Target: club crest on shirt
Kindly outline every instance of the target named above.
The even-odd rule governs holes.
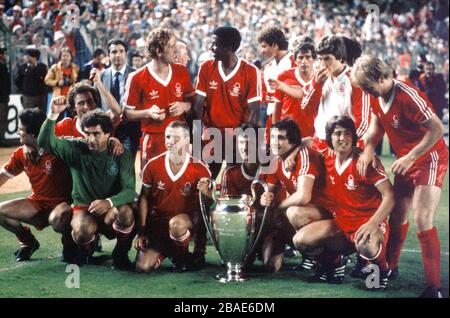
[[[238,97],[240,94],[240,84],[237,82],[236,82],[233,87],[232,91],[230,93],[231,96]]]
[[[191,192],[191,188],[192,186],[190,182],[186,182],[183,186],[181,190],[181,194],[184,196],[189,196]]]
[[[116,176],[118,173],[118,167],[114,161],[112,161],[109,165],[107,169],[107,174],[110,176]]]
[[[175,96],[178,98],[182,97],[183,93],[182,91],[182,87],[180,83],[178,81],[175,85]]]
[[[351,190],[356,190],[356,186],[357,187],[354,181],[353,175],[351,173],[348,177],[347,183],[345,183],[345,186],[348,188],[346,189],[353,191]]]
[[[393,115],[392,120],[392,125],[395,129],[399,129],[400,127],[401,126],[399,117],[397,115]]]
[[[149,92],[150,98],[151,99],[157,99],[159,98],[159,94],[157,90],[153,90]]]
[[[338,94],[343,95],[345,94],[345,83],[343,82],[341,82],[337,88],[336,91]]]
[[[218,83],[217,82],[213,80],[214,81],[210,81],[209,84],[209,89],[212,89],[217,90],[218,86]]]
[[[45,164],[45,168],[44,172],[48,175],[52,174],[53,170],[53,168],[51,160],[46,160]]]
[[[157,184],[157,188],[161,190],[165,190],[166,188],[165,182],[164,184],[162,181],[158,181]]]

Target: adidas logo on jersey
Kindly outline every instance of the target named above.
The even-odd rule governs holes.
[[[150,92],[149,93],[151,99],[155,99],[159,98],[159,94],[158,91],[154,90]]]
[[[218,87],[218,83],[213,80],[214,81],[209,82],[209,88],[212,89],[216,90]]]
[[[165,190],[166,188],[165,182],[164,184],[162,181],[158,181],[157,184],[157,188],[161,190]]]

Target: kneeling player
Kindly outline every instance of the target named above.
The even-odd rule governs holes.
[[[66,139],[56,138],[54,134],[55,121],[58,116],[67,106],[63,97],[57,97],[52,101],[50,114],[44,123],[38,137],[38,144],[49,150],[66,163],[71,171],[73,182],[73,189],[72,194],[73,202],[72,209],[74,213],[71,223],[73,240],[79,245],[74,261],[81,265],[91,262],[95,237],[97,233],[101,233],[110,238],[117,237],[117,243],[112,255],[114,268],[121,269],[127,269],[131,267],[131,263],[128,258],[128,251],[131,247],[134,218],[130,204],[134,201],[135,193],[135,184],[134,161],[132,155],[127,150],[121,156],[113,156],[109,142],[113,127],[112,120],[103,112],[99,110],[90,111],[83,115],[80,125],[86,140]]]
[[[71,180],[70,173],[67,167],[57,158],[38,146],[36,140],[45,117],[44,113],[37,108],[24,110],[19,116],[19,122],[18,133],[22,146],[13,153],[8,163],[0,171],[0,186],[4,184],[8,179],[18,175],[24,171],[27,175],[32,187],[32,194],[27,198],[20,198],[0,203],[0,225],[17,236],[21,246],[16,252],[16,261],[22,261],[29,260],[31,256],[39,247],[39,243],[33,235],[28,226],[22,226],[21,222],[34,225],[39,231],[51,224],[55,231],[62,232],[70,223],[70,207],[63,202],[70,202]],[[37,155],[33,157],[32,161],[27,159],[24,154],[24,146],[36,151]]]
[[[389,229],[387,222],[387,217],[394,205],[394,197],[391,183],[380,161],[376,158],[376,165],[368,167],[366,177],[361,177],[357,169],[357,163],[361,152],[356,148],[357,136],[353,120],[346,116],[335,116],[326,125],[326,136],[329,147],[335,151],[336,155],[327,159],[335,161],[327,165],[327,174],[336,203],[335,210],[335,218],[330,220],[321,220],[310,224],[301,229],[294,238],[295,245],[305,253],[316,253],[321,266],[316,274],[317,279],[335,283],[342,283],[344,276],[344,270],[338,267],[341,254],[348,255],[357,251],[361,257],[377,265],[380,270],[380,288],[384,289],[387,285],[387,277],[386,246]]]
[[[272,191],[262,194],[261,201],[262,206],[273,205],[275,196],[273,191],[277,189],[287,193],[288,197],[274,208],[281,219],[287,216],[288,222],[284,222],[284,226],[278,230],[285,235],[289,232],[289,240],[291,241],[296,232],[306,225],[314,221],[331,218],[331,211],[334,203],[330,200],[326,190],[325,168],[322,155],[318,152],[301,144],[301,135],[298,125],[291,119],[287,118],[273,125],[270,140],[272,153],[279,157],[277,169],[275,173],[268,175],[266,179]],[[282,264],[284,244],[278,242],[273,250],[272,258],[275,268],[279,269]],[[299,150],[295,158],[295,168],[293,172],[287,171],[286,167],[288,158],[297,148]],[[315,264],[305,257],[301,268],[309,269]]]
[[[188,246],[191,235],[202,221],[199,212],[197,184],[202,177],[212,177],[207,166],[201,163],[195,163],[193,158],[189,153],[189,129],[186,123],[175,121],[166,126],[165,135],[166,152],[150,160],[143,169],[143,185],[139,199],[138,234],[135,246],[138,251],[136,262],[136,271],[141,272],[149,272],[157,268],[165,257],[171,257],[178,272],[195,268],[193,255],[188,252]]]

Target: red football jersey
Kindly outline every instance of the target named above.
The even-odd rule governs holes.
[[[374,114],[379,118],[389,139],[390,143],[398,157],[402,157],[409,153],[422,139],[427,130],[422,124],[430,119],[434,113],[434,111],[426,95],[415,87],[394,79],[394,87],[390,98],[387,104],[384,104],[383,100],[379,98],[373,109]],[[424,159],[430,152],[437,151],[442,151],[446,149],[445,143],[442,137],[429,151],[422,156]]]
[[[46,152],[42,149],[39,153],[40,157],[39,161],[35,164],[27,160],[24,155],[22,146],[15,151],[11,156],[9,162],[4,165],[1,172],[11,178],[18,175],[22,172],[25,172],[29,179],[32,189],[31,199],[44,201],[49,200],[55,201],[60,200],[61,202],[66,201],[71,201],[71,197],[72,181],[70,171],[64,163],[54,156]]]
[[[306,108],[301,106],[302,99],[297,99],[279,90],[277,90],[274,95],[274,101],[282,103],[281,115],[280,120],[289,117],[295,121],[301,130],[302,138],[314,136],[314,121],[318,111],[312,107]],[[312,80],[308,82],[304,82],[301,77],[297,68],[293,68],[283,72],[278,76],[278,80],[282,81],[291,86],[298,86],[302,88],[305,94],[308,92],[311,86]]]
[[[65,118],[61,121],[55,124],[55,135],[59,137],[64,137],[62,136],[69,137],[80,138],[84,138],[84,137],[80,124],[80,122],[77,117],[73,118]]]
[[[267,183],[273,185],[280,185],[291,195],[297,190],[298,178],[302,176],[307,176],[314,179],[314,183],[311,201],[310,203],[318,205],[330,211],[333,211],[334,203],[327,191],[327,183],[325,167],[323,156],[317,151],[307,147],[303,147],[298,154],[296,167],[294,172],[287,172],[281,159],[278,160],[278,164],[277,171],[273,174],[267,175],[266,180]]]
[[[357,167],[357,162],[361,153],[354,151],[353,155],[345,162],[340,166],[336,156],[327,157],[326,161],[332,161],[327,165],[327,175],[329,179],[330,191],[334,197],[336,202],[335,211],[336,220],[345,232],[353,232],[359,229],[360,226],[368,221],[381,205],[382,197],[376,186],[386,180],[388,180],[388,176],[380,160],[376,157],[376,169],[370,164],[367,170],[366,177],[362,178],[358,172]]]
[[[148,109],[155,105],[162,109],[166,110],[166,117],[162,122],[158,122],[152,119],[143,119],[141,122],[141,128],[143,132],[150,133],[164,133],[165,129],[169,123],[178,120],[183,120],[181,116],[169,116],[168,110],[171,106],[170,104],[178,101],[180,102],[185,101],[186,95],[193,94],[194,89],[191,83],[188,71],[183,65],[175,64],[169,64],[169,73],[167,79],[163,80],[147,65],[129,75],[126,86],[124,98],[126,108],[140,110]]]
[[[206,127],[229,128],[239,127],[243,123],[248,122],[249,111],[248,104],[257,101],[261,101],[261,81],[258,69],[252,64],[244,60],[240,59],[232,72],[225,76],[221,62],[214,59],[206,61],[200,66],[196,93],[207,98],[206,109],[203,120]]]
[[[148,161],[142,172],[143,178],[143,185],[151,190],[153,206],[152,217],[167,219],[182,213],[192,213],[198,210],[198,196],[197,183],[203,177],[211,178],[211,173],[206,165],[202,163],[194,163],[192,156],[188,155],[180,171],[175,175],[171,172],[168,154],[166,152]]]
[[[259,168],[255,176],[248,175],[245,171],[243,164],[238,164],[226,168],[222,174],[221,189],[221,195],[223,196],[227,195],[232,196],[247,194],[247,195],[251,195],[251,186],[253,181],[259,178]]]

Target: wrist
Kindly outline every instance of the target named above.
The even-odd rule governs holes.
[[[56,121],[59,115],[59,113],[50,112],[47,116],[48,119],[54,121]]]

